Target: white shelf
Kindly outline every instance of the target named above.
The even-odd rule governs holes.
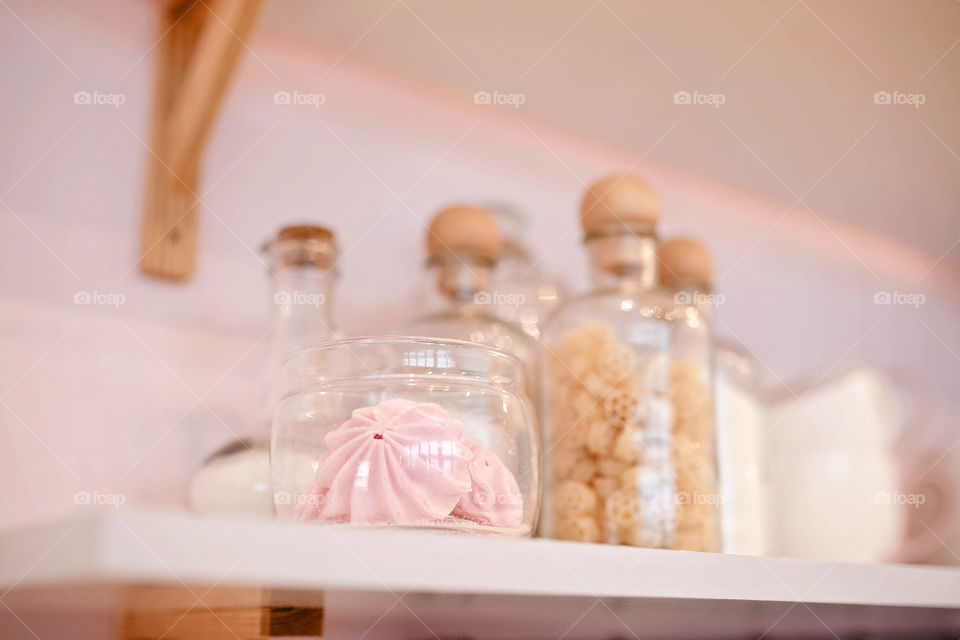
[[[960,629],[960,570],[948,568],[815,563],[781,558],[759,558],[533,540],[516,540],[394,530],[291,525],[230,519],[202,519],[183,514],[122,510],[0,534],[0,590],[13,589],[6,599],[32,611],[109,606],[113,587],[127,584],[256,586],[309,595],[324,594],[328,637],[355,637],[374,624],[371,637],[473,637],[631,637],[631,633],[664,637],[760,635],[772,627],[772,637],[799,633],[832,634],[906,631],[956,634]]]

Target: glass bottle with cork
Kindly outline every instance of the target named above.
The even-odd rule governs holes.
[[[518,357],[525,365],[529,384],[535,362],[535,342],[519,326],[498,318],[493,311],[493,293],[491,289],[491,272],[502,255],[503,243],[496,221],[488,210],[468,205],[456,205],[444,209],[435,215],[428,229],[426,240],[428,256],[428,278],[432,285],[425,301],[426,312],[400,326],[397,331],[410,335],[457,339],[499,348]]]
[[[282,366],[287,356],[297,349],[338,338],[331,316],[331,300],[336,277],[335,265],[337,253],[333,232],[325,227],[314,225],[294,225],[281,228],[273,239],[264,244],[263,252],[268,259],[273,315],[269,332],[268,355],[264,365],[258,411],[251,437],[237,439],[211,455],[192,479],[188,497],[191,508],[201,512],[246,514],[271,517],[274,508],[269,459],[270,431],[274,409],[283,394]],[[297,472],[308,478],[312,475],[313,460],[304,456]]]
[[[763,555],[767,548],[768,529],[765,504],[769,494],[762,454],[763,410],[758,389],[758,368],[755,360],[748,350],[737,342],[718,338],[714,335],[712,339],[715,398],[716,441],[721,501],[723,506],[721,520],[723,551],[743,555]],[[696,240],[681,237],[665,241],[659,248],[659,277],[662,285],[684,301],[696,306],[702,316],[712,319],[716,308],[723,302],[723,296],[714,292],[712,263],[708,250]]]
[[[623,174],[603,178],[589,187],[581,203],[580,220],[592,268],[593,289],[564,303],[547,322],[542,338],[542,423],[545,453],[545,494],[542,533],[561,539],[652,547],[710,551],[718,549],[718,533],[708,339],[700,337],[707,324],[689,305],[677,304],[672,295],[658,286],[656,253],[660,203],[650,186],[639,177]]]

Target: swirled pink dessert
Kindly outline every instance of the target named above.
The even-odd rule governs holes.
[[[412,524],[446,518],[472,487],[468,467],[472,454],[462,440],[463,424],[438,405],[393,398],[376,405],[355,410],[350,419],[325,437],[326,451],[319,459],[315,485],[310,492],[312,500],[297,507],[297,519],[373,524]]]
[[[515,477],[496,455],[476,440],[464,439],[473,456],[468,466],[472,487],[470,493],[461,498],[454,509],[452,515],[482,523],[502,527],[513,527],[522,524],[523,514],[523,505],[522,496]]]

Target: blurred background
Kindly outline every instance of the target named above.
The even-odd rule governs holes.
[[[744,343],[757,358],[770,398],[790,397],[862,364],[890,372],[910,390],[912,420],[900,444],[952,472],[960,465],[960,179],[960,3],[944,1],[629,2],[618,0],[483,3],[395,0],[344,3],[266,0],[242,52],[202,160],[196,272],[183,284],[148,278],[138,269],[156,54],[162,33],[161,3],[142,0],[0,0],[0,92],[0,401],[0,482],[18,489],[0,493],[0,525],[22,524],[72,511],[76,491],[122,492],[127,502],[180,506],[188,476],[213,449],[252,426],[270,311],[261,243],[286,222],[312,221],[334,228],[343,255],[333,317],[346,334],[380,333],[413,312],[413,293],[423,267],[425,225],[436,210],[452,202],[509,201],[527,216],[527,236],[541,264],[581,290],[587,282],[576,212],[585,185],[611,170],[645,175],[662,197],[662,234],[693,234],[711,247],[721,305],[717,332]],[[960,563],[946,541],[938,561]]]

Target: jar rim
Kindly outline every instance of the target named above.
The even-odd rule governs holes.
[[[285,359],[288,361],[298,354],[313,350],[324,350],[354,344],[374,344],[409,343],[427,345],[437,345],[457,347],[478,351],[485,351],[502,358],[521,362],[518,357],[503,349],[479,343],[457,339],[397,334],[373,335],[331,339],[303,347],[291,352]]]
[[[469,341],[419,336],[393,335],[382,335],[333,339],[304,347],[292,352],[285,358],[283,368],[286,380],[290,383],[295,378],[300,379],[298,384],[288,384],[288,393],[303,388],[311,384],[302,378],[307,378],[316,383],[357,376],[345,375],[319,376],[317,371],[307,372],[303,363],[312,354],[334,353],[359,347],[434,348],[457,352],[465,356],[475,355],[477,358],[458,359],[446,362],[442,359],[434,359],[425,364],[400,363],[402,367],[409,369],[424,369],[432,371],[456,371],[459,376],[469,376],[504,386],[523,386],[527,374],[523,362],[516,356],[503,349]],[[359,354],[354,354],[358,363],[363,363]]]

